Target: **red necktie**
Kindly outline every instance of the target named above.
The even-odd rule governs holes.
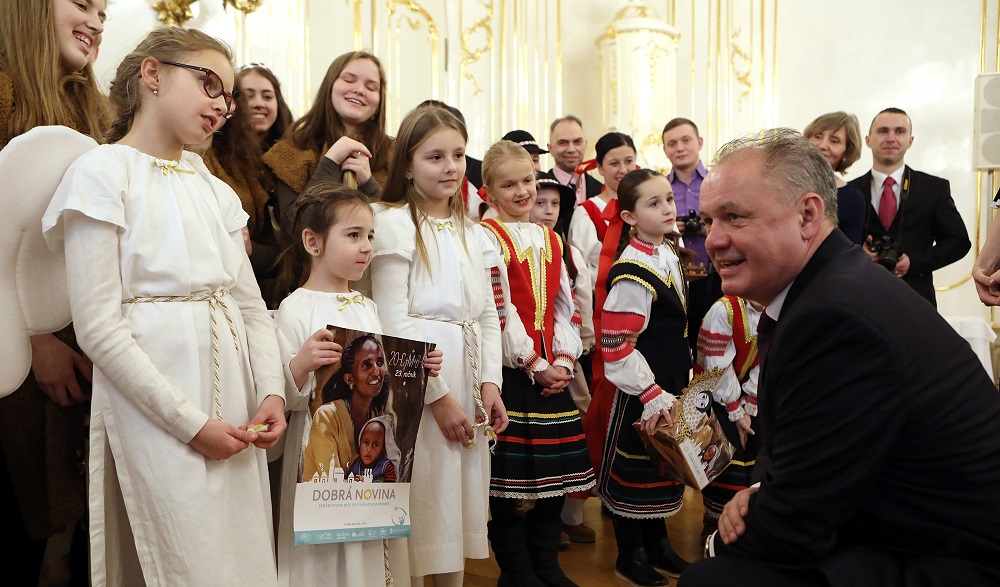
[[[893,189],[894,181],[892,177],[887,177],[884,182],[878,212],[880,220],[885,229],[888,230],[892,223],[897,212],[896,197]]]

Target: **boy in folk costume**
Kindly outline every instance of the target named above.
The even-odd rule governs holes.
[[[696,374],[720,368],[723,372],[712,394],[719,406],[725,407],[725,414],[717,413],[724,430],[735,446],[735,452],[728,467],[702,491],[705,509],[703,537],[715,530],[724,505],[739,491],[748,487],[757,452],[757,442],[752,438],[751,417],[757,417],[757,386],[759,369],[757,339],[757,328],[762,308],[747,300],[734,296],[724,296],[714,303],[704,318],[698,337],[698,357],[694,370]]]

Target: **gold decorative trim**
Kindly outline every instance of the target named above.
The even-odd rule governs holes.
[[[461,45],[463,56],[459,71],[460,79],[467,79],[474,85],[473,95],[478,95],[482,93],[482,88],[478,81],[469,69],[471,65],[480,61],[484,54],[493,48],[493,34],[490,22],[493,16],[494,4],[492,0],[481,3],[486,9],[486,16],[476,19],[470,27],[461,32]],[[478,30],[485,32],[485,43],[480,47],[472,49],[471,36]],[[461,13],[462,4],[458,7]]]
[[[189,6],[197,0],[157,0],[152,3],[152,8],[157,11],[157,17],[164,25],[184,27],[185,23],[193,18],[193,12]]]
[[[440,88],[439,81],[441,66],[439,56],[439,47],[440,33],[437,25],[430,13],[416,0],[409,0],[398,2],[394,0],[390,0],[386,3],[387,23],[387,37],[388,57],[387,70],[395,73],[394,83],[390,87],[398,88],[402,87],[401,68],[394,63],[398,58],[401,45],[398,41],[394,48],[393,43],[393,31],[398,39],[404,21],[413,31],[420,30],[425,22],[431,42],[431,61],[430,66],[431,88],[430,98],[437,99]],[[391,113],[393,106],[387,95],[387,113]],[[407,10],[418,18],[403,14],[400,9]],[[398,18],[394,26],[392,19],[398,14]],[[391,127],[396,121],[390,118],[389,122]]]
[[[361,19],[361,9],[363,0],[351,0],[353,5],[353,16],[354,20],[353,25],[354,47],[354,51],[361,51],[363,47],[362,42]]]
[[[486,221],[481,223],[494,234],[501,247],[506,265],[510,265],[515,258],[518,264],[527,262],[529,269],[532,291],[535,298],[535,305],[534,328],[539,331],[543,329],[549,286],[547,279],[548,275],[546,270],[553,261],[553,250],[551,246],[551,235],[547,230],[545,236],[545,247],[540,252],[540,260],[536,263],[532,247],[521,249],[517,248],[517,241],[504,222],[496,218],[496,222]],[[514,246],[513,252],[509,246]]]
[[[753,84],[750,78],[753,72],[752,58],[747,49],[743,49],[738,42],[742,34],[742,27],[737,27],[736,31],[732,32],[730,39],[730,67],[733,75],[738,83],[743,86],[743,90],[739,96],[737,108],[742,112],[742,105],[749,99]]]
[[[228,6],[232,6],[247,15],[251,14],[258,9],[262,5],[264,0],[223,0],[223,5],[224,9]]]
[[[617,12],[613,20],[620,20],[629,16],[637,18],[655,18],[655,14],[650,13],[649,8],[641,4],[631,4],[624,7]]]
[[[561,0],[557,0],[556,3],[556,93],[556,108],[559,116],[563,116],[563,102],[562,91],[563,86],[562,65],[562,40],[561,17]]]

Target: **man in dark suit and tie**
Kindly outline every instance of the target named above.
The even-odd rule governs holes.
[[[873,169],[849,183],[861,191],[868,202],[866,229],[869,236],[878,244],[886,234],[899,245],[898,261],[891,270],[936,307],[932,272],[961,259],[972,248],[966,227],[955,206],[947,180],[914,170],[904,164],[905,153],[913,143],[911,119],[902,109],[886,108],[873,119],[866,142],[873,154]],[[865,246],[872,260],[877,262],[879,255]]]
[[[911,288],[874,263],[836,228],[836,184],[829,164],[807,139],[790,129],[779,129],[731,142],[722,149],[701,190],[701,214],[710,227],[706,248],[722,279],[725,294],[741,296],[766,305],[758,336],[761,353],[759,416],[754,427],[762,446],[753,475],[760,485],[740,492],[725,508],[718,530],[706,543],[707,558],[687,568],[679,587],[727,585],[892,587],[1000,585],[1000,436],[995,432],[1000,416],[1000,395],[968,344]]]

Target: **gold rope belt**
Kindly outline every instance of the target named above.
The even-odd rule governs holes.
[[[489,416],[485,409],[482,398],[478,367],[479,363],[479,341],[475,329],[478,320],[469,320],[461,321],[419,314],[409,314],[410,317],[446,323],[462,327],[465,348],[473,373],[473,392],[476,411],[483,421],[474,423],[472,428],[484,428],[484,434],[488,436],[491,450],[496,439],[496,435],[491,426]],[[474,446],[474,438],[466,445],[470,447]]]
[[[236,351],[240,352],[238,338],[234,323],[228,307],[223,298],[230,293],[225,290],[217,290],[209,293],[193,294],[182,296],[164,296],[134,297],[124,300],[124,304],[171,302],[199,302],[208,301],[210,308],[214,396],[215,416],[217,420],[222,421],[222,411],[220,380],[219,345],[217,311],[220,306],[229,327]]]

